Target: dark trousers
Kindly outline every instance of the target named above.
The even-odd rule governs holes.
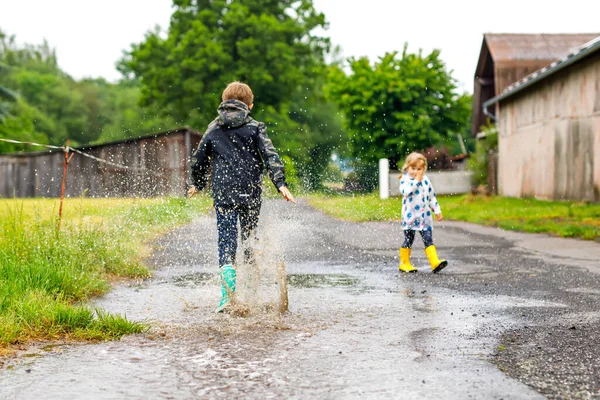
[[[404,242],[402,246],[404,248],[411,248],[415,238],[415,230],[404,230]],[[421,230],[420,233],[426,248],[433,245],[432,230]]]
[[[238,241],[238,218],[240,224],[242,245],[249,239],[254,239],[259,218],[261,204],[261,200],[257,199],[246,204],[228,205],[215,205],[217,221],[219,266],[230,264],[235,264]],[[251,261],[253,254],[253,248],[244,248],[245,262]]]

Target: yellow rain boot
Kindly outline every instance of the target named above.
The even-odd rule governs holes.
[[[401,262],[399,266],[399,270],[407,273],[418,272],[418,271],[415,267],[411,265],[410,260],[411,249],[409,248],[400,248],[400,260]]]
[[[425,253],[431,266],[433,272],[436,273],[440,271],[447,266],[448,262],[445,260],[440,260],[438,257],[436,249],[434,245],[432,245],[425,248]]]

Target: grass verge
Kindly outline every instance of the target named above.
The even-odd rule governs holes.
[[[483,225],[494,226],[509,230],[537,233],[545,233],[562,237],[569,237],[600,241],[600,204],[594,204],[571,202],[558,202],[528,199],[505,198],[497,196],[488,197],[469,195],[437,196],[445,219],[471,222]],[[336,218],[354,221],[395,221],[401,219],[401,198],[393,198],[382,200],[375,194],[361,195],[328,196],[314,195],[308,197],[310,205]]]
[[[111,314],[88,306],[85,302],[92,297],[106,293],[110,288],[109,280],[115,277],[135,278],[148,276],[149,272],[142,264],[143,257],[149,254],[148,242],[153,238],[176,225],[191,221],[194,216],[207,211],[211,203],[207,197],[200,196],[192,200],[173,198],[145,199],[67,199],[64,204],[61,230],[57,230],[58,201],[54,199],[15,199],[0,201],[0,354],[6,354],[11,346],[34,340],[102,340],[118,338],[125,334],[138,333],[148,328],[144,323],[130,321],[124,316]]]

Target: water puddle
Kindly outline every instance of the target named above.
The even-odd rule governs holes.
[[[357,285],[361,281],[357,278],[344,274],[289,274],[287,277],[287,281],[289,285],[297,288],[309,288],[332,287],[349,287]]]
[[[173,280],[174,285],[180,287],[195,287],[210,284],[216,281],[217,273],[200,272],[189,274],[174,277]]]
[[[216,258],[214,218],[206,218],[170,237],[173,242],[156,251],[154,260],[159,263],[157,275],[138,287],[119,286],[94,304],[134,320],[151,322],[152,330],[144,335],[127,336],[118,341],[89,345],[49,346],[25,361],[6,366],[0,377],[0,398],[24,399],[35,398],[122,398],[359,398],[455,398],[458,392],[462,398],[537,398],[526,387],[505,377],[482,357],[492,348],[500,332],[516,323],[505,311],[519,307],[550,307],[550,302],[498,296],[483,297],[468,293],[435,288],[428,280],[434,274],[398,278],[396,267],[384,267],[359,245],[374,234],[369,230],[362,236],[354,235],[357,244],[349,250],[340,247],[346,226],[329,221],[329,226],[323,226],[320,214],[298,209],[303,214],[292,214],[284,203],[270,203],[277,218],[262,220],[263,236],[255,262],[236,266],[237,282],[236,299],[241,307],[232,314],[218,314],[214,312],[221,295]],[[187,242],[194,243],[194,256],[180,250]],[[344,251],[357,259],[339,259]],[[287,216],[285,230],[281,229],[281,215]],[[472,274],[482,269],[477,266],[466,270]]]

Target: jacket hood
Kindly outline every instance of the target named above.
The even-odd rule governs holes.
[[[233,128],[241,126],[247,123],[251,120],[249,107],[241,101],[237,100],[226,100],[219,105],[218,110],[219,117],[217,119],[217,125],[229,128]]]

